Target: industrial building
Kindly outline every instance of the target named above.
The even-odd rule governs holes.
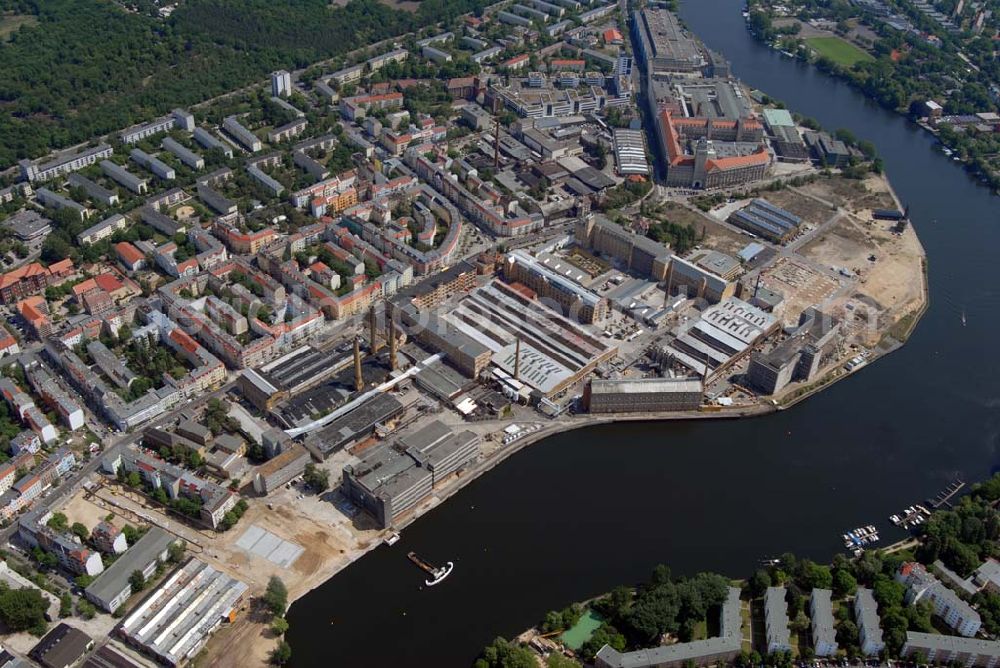
[[[672,256],[666,246],[644,236],[635,234],[600,214],[592,214],[577,221],[574,231],[575,242],[583,248],[609,257],[624,269],[656,281],[664,280]]]
[[[419,430],[400,436],[395,443],[378,445],[357,464],[344,467],[341,488],[344,495],[373,515],[381,527],[394,526],[402,514],[411,509],[430,494],[432,490],[451,474],[463,467],[478,456],[479,435],[467,430],[456,432],[442,422],[435,420]]]
[[[295,443],[286,450],[278,454],[259,467],[256,471],[253,482],[254,489],[258,494],[265,495],[277,490],[284,484],[290,481],[303,473],[306,465],[310,460],[310,454],[302,445]]]
[[[700,666],[729,664],[740,652],[743,637],[740,596],[740,589],[729,586],[726,600],[722,603],[719,624],[719,635],[713,638],[669,645],[665,645],[623,653],[616,650],[608,645],[604,645],[598,652],[595,658],[595,668],[679,668],[692,665]]]
[[[198,559],[192,558],[181,567],[166,577],[164,581],[127,615],[116,629],[116,633],[132,645],[156,658],[160,662],[172,667],[179,665],[196,655],[215,629],[225,621],[232,622],[248,591],[246,584],[219,571]]]
[[[950,636],[933,633],[924,633],[908,631],[905,642],[900,653],[903,658],[915,658],[925,665],[956,665],[968,668],[994,668],[1000,661],[1000,642],[979,639]]]
[[[752,354],[747,376],[752,386],[767,394],[776,394],[793,381],[807,382],[813,379],[819,371],[822,360],[836,345],[836,338],[840,331],[840,321],[811,308],[801,313],[799,326],[783,341],[768,352],[756,352]]]
[[[86,588],[84,594],[87,599],[106,612],[112,613],[125,603],[132,594],[130,579],[133,572],[140,571],[147,580],[154,574],[159,563],[167,563],[169,546],[176,541],[175,537],[157,526],[152,526],[146,534],[120,556],[98,577]]]
[[[854,612],[859,632],[859,646],[862,653],[866,656],[875,656],[882,652],[885,647],[878,612],[878,605],[873,596],[872,590],[860,586],[856,591],[854,602]]]
[[[668,295],[682,294],[689,298],[702,299],[711,303],[718,303],[726,300],[734,296],[736,288],[735,284],[716,274],[674,255],[671,259],[666,278],[666,291]]]
[[[675,14],[665,9],[648,8],[643,11],[633,11],[633,24],[635,36],[636,55],[644,61],[651,73],[698,73],[708,64],[703,50],[697,40],[683,29]]]
[[[702,380],[695,378],[644,378],[621,380],[592,380],[587,387],[584,396],[584,402],[589,412],[593,414],[626,413],[651,413],[696,410],[701,406],[703,394]]]
[[[617,128],[613,134],[615,158],[619,174],[623,176],[635,175],[648,176],[650,171],[645,144],[644,133],[640,130]]]
[[[372,438],[376,428],[380,425],[384,425],[394,420],[404,413],[405,407],[398,399],[387,393],[377,393],[349,412],[334,419],[310,437],[304,445],[313,453],[315,458],[324,459],[337,452]]]
[[[94,640],[84,632],[63,622],[59,624],[46,634],[30,651],[29,656],[44,668],[68,668],[79,663],[83,658],[94,646]]]
[[[504,372],[505,376],[529,387],[543,397],[549,398],[558,394],[587,376],[599,364],[614,356],[618,350],[584,328],[533,298],[528,287],[515,287],[496,280],[473,291],[456,305],[430,314],[419,314],[410,304],[400,310],[404,324],[411,326],[419,324],[414,333],[417,338],[432,347],[445,353],[454,366],[471,377],[477,377],[491,363]]]
[[[735,225],[769,240],[775,243],[783,243],[794,237],[803,221],[797,216],[761,198],[756,198],[748,205],[730,215],[728,221]]]
[[[832,594],[831,590],[816,588],[812,590],[810,598],[810,612],[813,646],[816,656],[827,657],[836,655],[838,648],[834,626],[834,621],[831,598]]]
[[[666,353],[682,366],[697,374],[710,380],[747,354],[758,341],[774,332],[778,327],[778,320],[772,315],[737,298],[730,298],[706,309],[697,320],[691,321],[682,326],[674,340],[667,345]]]
[[[523,250],[513,250],[505,256],[503,267],[504,278],[510,283],[517,282],[522,283],[530,288],[549,305],[556,304],[563,314],[573,320],[589,324],[599,323],[609,315],[609,308],[607,300],[590,290],[567,278]]]

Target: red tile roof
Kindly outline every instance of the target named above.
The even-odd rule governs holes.
[[[145,255],[129,242],[120,242],[115,245],[115,250],[124,263],[130,266],[133,266],[144,259]]]
[[[94,280],[99,288],[109,293],[113,293],[123,288],[124,286],[118,278],[112,274],[108,273],[104,273],[97,276]]]
[[[758,165],[769,163],[770,159],[766,150],[762,148],[750,155],[718,158],[706,162],[706,171],[709,172],[720,170],[725,170]]]
[[[15,284],[25,279],[43,275],[47,276],[51,273],[39,263],[34,262],[4,274],[0,276],[0,289]]]

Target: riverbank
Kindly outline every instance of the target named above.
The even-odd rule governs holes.
[[[973,112],[996,112],[996,96],[988,108],[983,104],[991,102],[985,91],[995,86],[962,50],[971,46],[957,35],[940,30],[935,22],[935,31],[911,35],[899,29],[900,22],[909,23],[907,18],[893,16],[888,37],[880,37],[873,24],[855,16],[849,20],[831,14],[824,17],[813,7],[808,21],[799,18],[797,6],[772,7],[768,0],[751,0],[746,18],[746,30],[756,40],[780,55],[806,64],[849,85],[870,100],[890,112],[897,113],[929,133],[970,174],[996,194],[1000,193],[1000,170],[995,160],[995,142],[990,138],[991,130],[981,133],[974,123],[954,127],[946,123],[937,128],[924,105],[929,102],[938,103],[938,116],[944,104],[949,108],[943,114],[972,116]],[[968,99],[953,99],[948,90],[929,85],[930,79],[951,82],[953,87],[983,87],[982,101],[971,104]],[[875,47],[879,40],[890,45],[880,51]],[[916,91],[926,91],[922,97],[914,95]],[[894,76],[897,69],[907,73]],[[919,59],[918,63],[910,64],[909,59]],[[885,76],[887,66],[892,76]]]
[[[645,577],[656,562],[670,563],[676,573],[747,573],[761,558],[791,551],[822,561],[843,549],[839,537],[845,528],[871,523],[926,496],[960,472],[968,479],[986,476],[995,462],[996,410],[990,399],[1000,395],[1000,382],[980,360],[989,359],[997,318],[991,295],[992,250],[1000,241],[993,199],[932,148],[930,137],[865,101],[854,89],[776,55],[749,39],[737,6],[725,0],[701,0],[681,6],[685,22],[714,48],[726,53],[740,77],[828,127],[848,127],[858,136],[875,138],[900,198],[908,203],[923,246],[935,256],[929,274],[936,296],[907,345],[789,411],[779,411],[762,420],[624,422],[554,435],[544,447],[528,448],[464,489],[462,495],[410,526],[397,546],[437,560],[456,560],[455,574],[432,592],[418,590],[421,578],[400,554],[378,549],[293,606],[289,636],[297,666],[321,665],[333,646],[340,660],[355,666],[412,665],[467,666],[497,633],[512,637],[551,609]],[[968,327],[959,324],[963,306],[968,314]]]

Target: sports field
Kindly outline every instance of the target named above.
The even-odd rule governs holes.
[[[561,639],[564,645],[572,650],[577,651],[581,648],[583,644],[589,640],[595,630],[600,627],[602,620],[600,616],[588,608],[586,612],[574,626],[563,633]]]
[[[857,62],[874,60],[872,56],[858,47],[836,36],[827,37],[812,37],[805,40],[808,45],[820,55],[829,58],[839,65],[848,68],[852,67]]]

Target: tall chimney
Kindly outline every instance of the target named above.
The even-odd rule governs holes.
[[[396,331],[394,319],[389,315],[388,331],[389,341],[389,358],[390,370],[393,371],[397,369],[397,348]]]
[[[372,355],[376,354],[379,350],[377,321],[376,308],[374,303],[370,306],[369,313],[369,323],[370,351]]]
[[[360,347],[360,341],[359,337],[355,337],[353,347],[354,360],[355,378],[355,389],[359,392],[363,390],[364,386],[362,371],[362,367]]]
[[[519,336],[516,340],[514,370],[513,376],[515,380],[519,380],[520,364],[520,355],[521,341]]]

